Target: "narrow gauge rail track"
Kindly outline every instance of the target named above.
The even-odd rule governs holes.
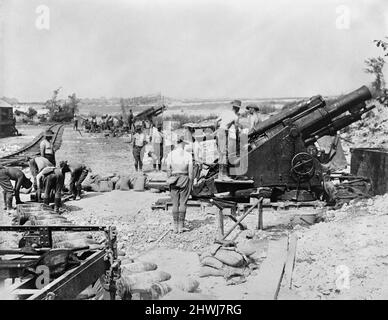
[[[43,131],[32,140],[32,141],[21,148],[15,152],[0,158],[0,166],[28,166],[28,158],[38,156],[40,152],[40,142],[43,140],[45,131]],[[47,129],[51,129],[54,132],[53,143],[54,150],[57,151],[61,146],[62,140],[62,136],[64,129],[65,124],[55,124],[48,127]]]

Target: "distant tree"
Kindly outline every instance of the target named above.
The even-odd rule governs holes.
[[[372,74],[375,76],[375,80],[371,83],[376,90],[381,91],[385,88],[385,83],[383,71],[383,68],[385,64],[385,60],[381,57],[376,57],[378,58],[370,58],[365,60],[366,67],[365,70],[366,73]]]
[[[30,120],[31,119],[35,116],[37,115],[37,110],[31,107],[29,107],[27,112],[27,116]]]
[[[384,58],[380,57],[378,58],[380,59],[379,64],[381,65],[381,69],[380,71],[378,70],[379,66],[376,67],[378,67],[376,71],[377,71],[381,72],[382,77],[380,78],[382,79],[381,86],[381,94],[377,99],[379,102],[388,107],[388,90],[385,86],[384,77],[382,73],[382,71],[384,65],[381,61],[385,62]],[[385,37],[385,40],[375,40],[373,41],[377,47],[382,48],[382,49],[384,53],[384,57],[388,57],[388,41],[388,37]],[[377,74],[376,76],[376,81],[377,79]],[[377,82],[376,85],[378,84]]]
[[[68,96],[69,100],[68,108],[69,108],[73,115],[79,111],[79,103],[81,100],[77,98],[75,93],[72,93],[74,94]]]

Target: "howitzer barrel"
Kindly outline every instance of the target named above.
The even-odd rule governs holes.
[[[358,89],[350,93],[339,98],[333,103],[327,106],[321,107],[301,118],[297,119],[294,123],[302,133],[304,139],[309,138],[315,132],[331,125],[335,118],[348,111],[354,112],[354,108],[358,108],[355,113],[360,113],[362,109],[366,107],[364,102],[372,98],[372,92],[365,86],[363,86]]]
[[[332,135],[336,134],[336,132],[348,126],[357,121],[361,120],[362,115],[368,112],[374,108],[375,108],[375,105],[366,108],[359,113],[346,115],[343,115],[335,119],[334,119],[332,123],[326,127],[322,128],[311,134],[310,138],[305,139],[305,143],[308,144],[312,143],[316,141],[320,138],[326,135]]]
[[[318,96],[314,96],[307,100],[300,101],[293,105],[287,110],[281,112],[260,123],[250,132],[249,137],[249,141],[252,142],[258,137],[263,134],[267,131],[279,126],[282,128],[285,126],[284,121],[292,118],[304,113],[311,109],[315,109],[321,107],[325,105],[325,102],[319,94]]]

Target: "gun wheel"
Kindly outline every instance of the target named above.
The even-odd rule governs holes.
[[[298,181],[305,181],[311,179],[315,172],[314,159],[310,154],[303,152],[299,153],[294,156],[291,162],[291,172],[293,177]]]

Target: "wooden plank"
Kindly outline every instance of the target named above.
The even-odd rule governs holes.
[[[285,265],[284,278],[285,283],[287,288],[291,289],[292,283],[292,275],[294,267],[295,261],[297,242],[297,237],[294,233],[289,236],[288,246],[288,250],[287,257]]]
[[[277,240],[269,240],[268,247],[267,258],[263,262],[258,270],[258,274],[250,278],[248,289],[247,291],[251,292],[251,296],[247,296],[246,299],[265,300],[276,300],[278,295],[283,274],[287,254],[288,238],[284,237]]]

